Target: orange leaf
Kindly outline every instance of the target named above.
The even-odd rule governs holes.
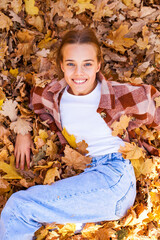
[[[74,150],[67,145],[66,146],[64,151],[65,155],[62,159],[68,166],[72,166],[74,169],[78,169],[83,170],[85,169],[87,164],[90,164],[91,160],[91,158],[89,157],[84,156],[79,153],[75,150]]]

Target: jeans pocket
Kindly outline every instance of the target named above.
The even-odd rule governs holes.
[[[131,180],[131,183],[127,191],[123,197],[119,200],[117,202],[115,211],[115,215],[119,217],[123,217],[127,212],[128,209],[132,206],[133,206],[135,200],[136,194],[136,189],[135,185]]]

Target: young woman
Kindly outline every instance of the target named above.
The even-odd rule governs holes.
[[[136,181],[133,168],[129,160],[124,160],[118,150],[124,143],[119,137],[112,136],[111,124],[123,114],[129,115],[135,117],[135,120],[130,122],[128,129],[130,130],[143,124],[144,123],[154,127],[158,127],[159,121],[159,109],[156,110],[153,98],[159,96],[158,91],[151,86],[145,85],[133,86],[130,84],[123,84],[107,81],[100,71],[101,67],[101,52],[99,43],[94,33],[91,29],[84,29],[80,31],[69,31],[64,37],[59,48],[57,55],[57,63],[63,72],[64,78],[59,81],[54,80],[43,89],[39,87],[33,88],[31,106],[43,121],[47,119],[51,130],[56,131],[63,146],[66,142],[61,132],[64,126],[69,134],[74,134],[77,143],[84,139],[88,145],[88,155],[92,157],[91,167],[87,168],[79,175],[58,181],[51,185],[40,185],[32,187],[24,191],[20,191],[15,193],[11,196],[1,214],[0,229],[0,240],[7,240],[13,239],[20,240],[27,240],[32,239],[35,231],[40,227],[42,223],[49,223],[53,222],[62,223],[72,222],[77,223],[95,222],[109,220],[117,220],[124,216],[129,208],[134,204],[136,193]],[[26,160],[28,167],[30,162],[30,148],[32,144],[30,133],[24,136],[20,135],[17,136],[15,149],[16,161],[16,165],[23,169]]]

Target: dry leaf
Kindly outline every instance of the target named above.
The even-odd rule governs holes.
[[[13,129],[16,134],[20,134],[24,135],[29,133],[28,132],[32,131],[31,122],[28,121],[24,119],[18,118],[18,120],[14,122],[13,121],[10,125],[10,128],[12,131]]]
[[[11,164],[8,164],[4,162],[1,162],[0,160],[0,169],[4,171],[6,174],[1,178],[6,179],[21,179],[22,177],[18,174],[14,165],[15,165],[14,163],[15,159],[14,155],[13,155],[9,157],[10,163]]]
[[[8,151],[6,149],[2,149],[0,152],[0,161],[4,161],[8,159]]]
[[[156,103],[156,107],[157,109],[160,105],[160,95],[158,98],[157,96],[154,100]]]
[[[59,228],[58,233],[62,235],[62,237],[63,237],[69,234],[71,235],[74,234],[74,233],[76,229],[76,224],[74,223],[69,223],[65,224],[62,228]]]
[[[55,177],[58,177],[60,180],[60,175],[57,167],[56,167],[49,169],[46,174],[44,181],[43,185],[44,184],[50,184],[54,183],[55,179]]]
[[[2,115],[7,116],[9,117],[11,121],[15,121],[17,118],[17,110],[18,112],[17,106],[17,102],[10,99],[11,100],[6,99],[2,106],[2,110],[0,112]]]
[[[119,121],[114,121],[111,126],[112,130],[113,128],[112,134],[113,136],[117,136],[118,134],[123,135],[124,131],[125,130],[126,130],[128,126],[130,121],[130,120],[133,118],[129,116],[129,118],[127,115],[123,115],[121,116]]]
[[[88,144],[84,141],[86,140],[82,140],[82,141],[77,143],[77,148],[76,149],[80,154],[84,155],[88,153],[87,146],[88,148]]]
[[[125,52],[127,48],[129,48],[135,44],[135,42],[132,38],[128,38],[124,36],[129,32],[128,27],[127,25],[123,25],[121,24],[119,28],[115,31],[110,31],[110,33],[107,37],[105,42],[103,43],[108,47],[110,47],[116,50],[116,51],[120,51],[123,55],[124,53]]]
[[[76,3],[72,5],[72,9],[75,9],[77,15],[78,14],[79,14],[86,11],[86,9],[88,9],[94,12],[95,11],[95,7],[91,2],[91,0],[77,0],[77,1]]]
[[[67,131],[65,127],[64,127],[62,131],[62,133],[65,138],[69,144],[69,145],[75,149],[77,147],[76,140],[75,136],[74,135],[70,135]]]
[[[16,14],[18,14],[22,9],[22,0],[13,0],[11,2],[10,1],[11,7]]]
[[[25,2],[25,9],[27,13],[27,14],[32,15],[38,15],[39,10],[38,7],[35,6],[35,0],[24,0]]]
[[[87,166],[87,165],[91,163],[91,158],[89,157],[84,156],[79,153],[75,150],[74,150],[67,145],[66,146],[64,152],[65,156],[61,158],[63,159],[62,160],[67,164],[65,165],[71,166],[75,169],[77,169],[84,170]]]
[[[11,20],[11,19],[1,12],[0,13],[0,29],[3,29],[1,30],[6,29],[8,32],[10,28],[13,24]]]
[[[0,177],[0,194],[2,194],[6,192],[9,192],[11,188],[11,186],[8,181],[7,181]]]
[[[51,140],[48,140],[46,144],[48,145],[46,152],[46,156],[49,156],[51,158],[49,159],[54,159],[55,154],[57,154],[58,150],[58,148],[56,144]]]

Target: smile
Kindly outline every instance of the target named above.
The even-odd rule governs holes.
[[[82,84],[86,82],[88,80],[86,79],[72,79],[73,82],[77,84]]]

